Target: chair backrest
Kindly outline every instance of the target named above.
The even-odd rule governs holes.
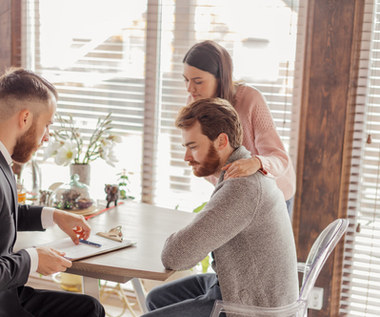
[[[307,301],[309,295],[314,286],[317,279],[327,259],[338,243],[341,238],[347,230],[349,223],[348,219],[337,219],[329,224],[319,235],[315,241],[309,253],[306,261],[300,293],[299,300]]]
[[[273,317],[303,317],[307,316],[307,304],[308,298],[323,267],[327,259],[347,230],[349,223],[348,219],[337,219],[328,225],[318,236],[309,252],[306,262],[302,267],[304,268],[304,274],[299,297],[297,301],[286,306],[272,308],[252,306],[225,302],[219,300],[215,302],[211,317],[216,317],[223,312],[228,313],[229,317],[231,312],[235,316],[247,316],[264,317],[268,316]]]

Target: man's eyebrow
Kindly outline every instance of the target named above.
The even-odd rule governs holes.
[[[192,141],[188,142],[185,144],[181,144],[185,147],[186,147],[192,144],[193,144],[197,143],[195,141]]]

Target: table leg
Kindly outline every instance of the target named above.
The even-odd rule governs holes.
[[[98,279],[89,277],[83,276],[83,293],[94,297],[95,298],[99,300],[99,281]]]
[[[136,278],[133,278],[131,281],[135,291],[137,300],[141,309],[143,313],[147,313],[148,311],[145,302],[145,294],[143,288],[141,284],[140,279]]]

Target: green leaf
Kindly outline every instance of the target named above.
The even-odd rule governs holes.
[[[200,262],[202,267],[202,273],[207,273],[208,269],[210,265],[209,260],[210,258],[208,254],[204,259]]]
[[[204,207],[207,203],[208,202],[205,202],[203,203],[199,206],[194,209],[193,212],[196,213],[200,212]]]

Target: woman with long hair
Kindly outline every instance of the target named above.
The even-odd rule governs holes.
[[[208,40],[196,44],[190,48],[183,59],[184,67],[183,75],[189,95],[188,103],[204,98],[215,97],[226,99],[232,104],[238,113],[243,127],[243,145],[252,153],[252,158],[239,160],[227,165],[223,169],[225,173],[224,179],[250,175],[259,171],[265,174],[269,174],[275,178],[278,186],[284,194],[290,218],[292,214],[293,197],[295,192],[296,182],[295,174],[291,160],[278,134],[268,106],[263,95],[257,89],[242,83],[233,81],[233,65],[231,57],[225,48],[213,41]]]

